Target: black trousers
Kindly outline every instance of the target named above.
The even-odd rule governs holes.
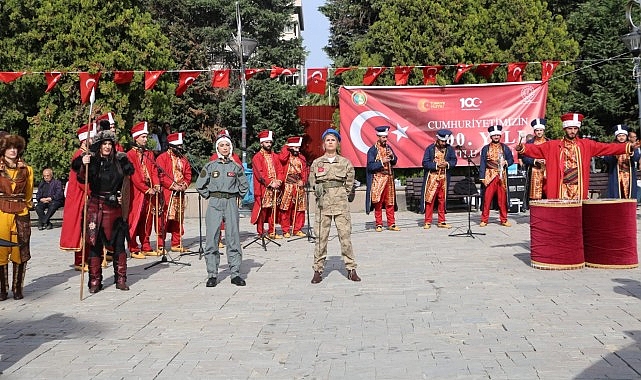
[[[63,202],[54,200],[53,199],[50,203],[46,203],[38,202],[35,207],[36,212],[38,216],[39,223],[42,225],[45,225],[49,223],[50,219],[56,211],[58,209],[63,205]]]

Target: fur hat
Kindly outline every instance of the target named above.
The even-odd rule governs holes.
[[[4,155],[5,152],[8,148],[13,147],[17,148],[18,152],[18,157],[20,157],[24,151],[26,143],[23,137],[16,135],[8,134],[3,137],[0,144],[0,155]]]
[[[93,151],[97,151],[99,150],[102,143],[106,141],[111,141],[114,146],[116,142],[116,137],[115,133],[110,130],[102,130],[104,131],[99,131],[96,135],[93,140],[93,142],[90,148]]]

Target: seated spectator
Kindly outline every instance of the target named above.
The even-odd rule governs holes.
[[[43,170],[43,181],[38,185],[38,189],[36,195],[36,199],[37,203],[35,207],[39,222],[38,229],[41,230],[54,228],[50,220],[50,219],[57,209],[64,205],[64,197],[62,185],[60,181],[53,178],[53,174],[52,169],[48,168]]]

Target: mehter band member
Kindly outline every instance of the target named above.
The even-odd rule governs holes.
[[[537,200],[546,199],[546,163],[545,159],[535,159],[526,156],[521,159],[527,170],[529,187],[529,193],[528,200]],[[545,130],[547,122],[545,118],[536,118],[531,123],[534,132],[534,136],[525,142],[528,144],[540,145],[550,140],[545,137]]]
[[[453,133],[445,128],[437,132],[435,142],[427,147],[424,153],[422,164],[424,171],[423,196],[425,212],[424,221],[424,229],[430,229],[433,218],[434,203],[438,201],[438,223],[436,227],[450,229],[451,225],[447,224],[445,216],[446,202],[446,197],[451,174],[451,169],[455,167],[457,163],[457,156],[452,146],[447,141]]]
[[[12,261],[13,275],[12,287],[13,299],[18,300],[23,298],[23,287],[27,263],[30,258],[30,239],[31,231],[29,211],[32,205],[34,171],[21,158],[25,148],[25,141],[21,136],[13,135],[5,135],[0,141],[0,239],[18,244],[12,247],[0,247],[0,302],[8,299],[8,262]]]
[[[304,156],[300,153],[303,137],[296,136],[288,138],[287,143],[278,155],[286,176],[280,205],[281,223],[285,239],[292,235],[300,237],[306,236],[301,230],[305,222],[306,200],[304,187],[308,178],[308,169],[307,162]]]
[[[548,199],[557,199],[576,200],[587,199],[588,195],[590,172],[590,159],[595,156],[618,155],[625,154],[632,155],[634,146],[629,143],[603,143],[588,139],[582,139],[577,136],[584,116],[577,113],[568,113],[561,116],[565,137],[560,140],[551,140],[540,145],[530,144],[518,144],[516,149],[519,154],[529,157],[545,159],[546,164],[547,194]]]
[[[78,181],[85,183],[85,171],[88,166],[88,175],[87,179],[90,190],[90,195],[88,199],[86,224],[85,249],[88,253],[89,275],[88,287],[90,293],[96,293],[102,289],[102,258],[104,246],[109,246],[113,248],[114,281],[118,290],[129,290],[127,283],[127,258],[125,250],[125,240],[128,233],[128,227],[123,218],[121,203],[123,182],[125,177],[133,174],[134,168],[125,153],[115,151],[116,135],[112,132],[107,130],[98,132],[90,149],[91,153],[77,158],[72,162],[72,167],[78,174]]]
[[[635,149],[633,155],[625,154],[604,157],[604,160],[608,167],[609,178],[608,183],[608,198],[629,199],[637,199],[637,164],[639,160],[639,150]],[[617,143],[624,144],[628,142],[629,127],[625,125],[616,125],[614,134]]]
[[[508,193],[508,184],[507,167],[513,164],[514,161],[512,153],[508,146],[500,142],[502,135],[502,125],[496,125],[488,128],[489,135],[491,140],[489,144],[484,146],[481,151],[481,159],[479,169],[479,179],[483,186],[481,194],[483,202],[480,227],[485,227],[488,223],[491,204],[493,199],[496,197],[499,209],[499,214],[500,224],[505,227],[510,227],[511,225],[507,218],[507,214],[509,198]]]
[[[159,168],[159,179],[163,190],[164,202],[167,206],[163,216],[164,224],[165,228],[161,229],[160,238],[162,242],[161,247],[163,247],[166,235],[166,233],[171,233],[171,251],[176,252],[187,252],[188,250],[183,247],[182,241],[185,206],[185,191],[189,186],[191,182],[191,167],[189,162],[182,152],[183,140],[183,132],[170,134],[167,137],[168,145],[168,149],[159,155],[157,159],[157,163]]]
[[[264,223],[268,222],[268,237],[272,239],[280,239],[283,237],[276,233],[276,222],[279,221],[277,216],[278,208],[278,201],[284,176],[281,164],[277,154],[272,151],[273,139],[273,132],[265,130],[260,132],[258,136],[260,141],[261,149],[254,155],[252,159],[254,194],[255,200],[251,217],[251,222],[256,225],[258,235],[264,235]]]
[[[396,201],[393,167],[397,162],[397,157],[394,153],[391,147],[387,142],[388,137],[389,126],[380,126],[375,128],[378,141],[367,151],[367,159],[366,182],[367,186],[366,197],[366,214],[374,210],[376,229],[377,232],[383,232],[382,211],[383,205],[385,209],[388,230],[395,231],[400,231],[400,229],[395,223],[395,212],[398,208]]]

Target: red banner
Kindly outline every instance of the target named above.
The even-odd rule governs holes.
[[[380,125],[391,125],[388,141],[398,157],[397,168],[422,167],[422,159],[426,147],[434,142],[437,130],[447,129],[453,132],[449,142],[454,146],[462,146],[457,152],[460,166],[467,162],[462,153],[471,157],[478,165],[480,149],[489,142],[488,127],[498,124],[503,126],[502,141],[513,148],[518,142],[520,135],[532,134],[530,123],[534,118],[545,117],[548,85],[540,82],[520,82],[514,83],[450,86],[406,87],[341,87],[339,91],[341,154],[351,160],[355,167],[366,167],[366,152],[377,140],[374,128]]]

